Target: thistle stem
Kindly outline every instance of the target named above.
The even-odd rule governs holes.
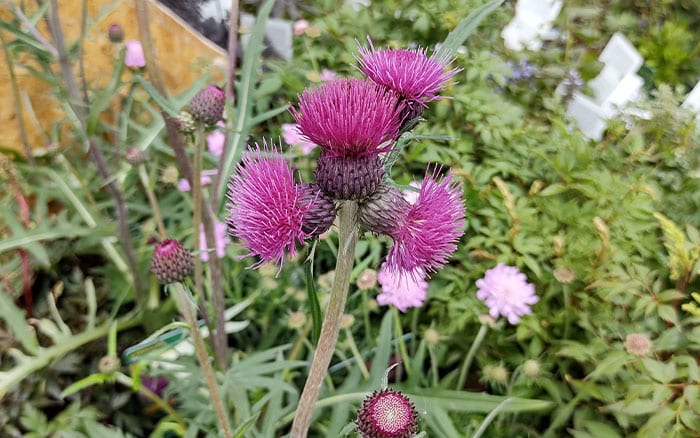
[[[459,375],[456,389],[461,390],[465,383],[468,371],[475,355],[485,336],[488,330],[488,326],[482,324],[475,338],[461,367]]]
[[[138,167],[138,172],[141,183],[145,191],[154,216],[160,239],[163,240],[167,237],[166,231],[159,206],[151,185],[144,165],[140,164]]]
[[[233,438],[233,433],[222,400],[220,396],[213,368],[209,360],[205,345],[197,324],[194,308],[195,308],[190,296],[181,283],[173,283],[174,295],[177,305],[180,311],[189,327],[189,329],[195,349],[195,353],[202,368],[203,373],[218,420],[224,437],[227,438]]]
[[[336,264],[334,280],[331,290],[329,303],[323,323],[320,336],[308,377],[302,392],[291,430],[290,436],[294,438],[306,438],[310,426],[317,399],[320,393],[322,384],[335,349],[340,327],[340,323],[347,297],[354,259],[355,248],[358,237],[358,229],[356,220],[357,204],[353,201],[345,201],[340,210],[339,219],[339,249]]]

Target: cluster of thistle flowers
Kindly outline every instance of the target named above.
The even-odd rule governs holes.
[[[463,231],[465,208],[461,199],[461,185],[449,174],[443,176],[439,166],[429,166],[414,203],[409,202],[398,188],[390,183],[387,173],[387,160],[395,149],[400,134],[414,125],[430,101],[436,99],[458,69],[448,70],[449,58],[428,55],[424,49],[405,50],[399,49],[376,50],[369,39],[369,47],[361,47],[357,58],[360,70],[367,78],[346,78],[331,80],[317,88],[305,90],[299,97],[298,106],[291,111],[303,139],[320,147],[314,182],[298,182],[289,161],[282,155],[281,147],[265,140],[248,150],[229,182],[229,232],[260,262],[275,262],[281,267],[287,254],[292,255],[309,239],[326,232],[333,224],[340,202],[350,200],[358,203],[357,220],[364,230],[390,237],[394,240],[381,271],[391,272],[396,285],[384,301],[402,309],[422,304],[425,297],[424,279],[446,263]]]

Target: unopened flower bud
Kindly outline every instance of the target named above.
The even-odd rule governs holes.
[[[535,378],[540,376],[541,372],[541,367],[538,361],[530,359],[523,362],[523,371],[525,375],[531,378]]]
[[[359,204],[357,214],[360,224],[367,230],[379,234],[390,235],[399,225],[405,217],[411,206],[404,198],[402,193],[395,188],[387,185],[381,185],[372,195],[366,198]]]
[[[367,290],[372,288],[376,286],[377,282],[378,274],[376,270],[372,269],[364,269],[360,274],[357,279],[356,284],[359,290]]]
[[[144,163],[147,159],[147,154],[143,151],[135,147],[131,147],[126,150],[125,154],[125,158],[128,163],[133,166],[137,166]]]
[[[196,129],[196,122],[193,115],[187,111],[181,111],[178,115],[176,119],[178,128],[181,133],[185,134],[189,134],[193,133]]]
[[[652,344],[649,338],[643,334],[639,333],[632,333],[627,336],[624,345],[627,352],[630,354],[638,356],[643,356],[647,354],[651,351]]]
[[[121,43],[124,39],[124,30],[121,25],[117,24],[118,23],[114,23],[109,26],[108,32],[108,37],[112,43]]]
[[[166,284],[182,281],[192,273],[194,266],[194,261],[191,252],[185,248],[179,241],[172,239],[166,239],[158,244],[154,252],[151,264],[151,271],[161,283]]]
[[[500,384],[506,384],[508,380],[508,372],[506,368],[500,365],[488,365],[483,368],[483,374],[485,378],[493,382]]]
[[[299,311],[295,311],[290,314],[287,321],[287,325],[289,328],[296,329],[300,328],[304,326],[306,322],[306,316],[303,312]]]
[[[365,399],[358,411],[355,423],[360,433],[363,438],[411,438],[418,432],[418,415],[411,401],[404,394],[388,389],[376,391]]]
[[[199,121],[207,125],[214,125],[222,118],[226,100],[224,91],[220,87],[210,84],[196,94],[189,103],[189,110],[195,120]]]
[[[341,316],[340,327],[342,329],[346,329],[351,328],[355,321],[355,317],[351,314],[344,314]]]
[[[378,155],[374,154],[358,157],[337,157],[322,153],[318,160],[315,172],[316,180],[321,189],[334,199],[345,200],[351,200],[364,199],[376,191],[384,177],[384,166]]]
[[[306,190],[304,190],[304,194],[301,202],[309,206],[303,216],[302,231],[311,237],[318,236],[329,230],[335,219],[336,215],[336,207],[334,201],[316,184],[305,184]]]
[[[427,328],[423,334],[423,338],[427,343],[435,345],[439,343],[440,341],[440,335],[438,331],[432,328]]]

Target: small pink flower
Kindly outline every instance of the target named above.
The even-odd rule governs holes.
[[[227,227],[226,223],[219,221],[215,221],[214,226],[215,254],[219,259],[224,257],[226,246],[230,241],[230,239],[227,233]],[[200,259],[205,262],[209,260],[209,249],[207,246],[206,237],[203,225],[200,228]]]
[[[427,56],[425,49],[384,49],[376,50],[368,36],[369,47],[359,47],[359,54],[356,58],[360,65],[360,70],[372,81],[393,90],[407,100],[422,104],[439,98],[439,93],[448,85],[450,80],[460,69],[445,70],[452,60],[444,57]]]
[[[146,63],[142,45],[139,40],[126,40],[125,43],[125,65],[134,68],[138,68],[145,67]]]
[[[427,295],[428,282],[424,280],[425,274],[419,267],[411,273],[388,269],[385,261],[378,274],[377,279],[381,286],[382,291],[377,297],[377,303],[381,305],[393,305],[402,312],[406,312],[409,307],[421,307],[425,302]]]
[[[286,254],[295,255],[297,244],[301,244],[308,237],[303,230],[303,219],[309,205],[305,200],[308,188],[304,185],[295,183],[293,170],[276,145],[263,142],[262,148],[258,145],[245,154],[231,178],[228,187],[228,225],[229,233],[241,241],[241,245],[250,250],[247,255],[260,257],[258,265],[268,262],[277,263],[281,268]]]
[[[338,79],[338,76],[336,72],[332,70],[324,68],[321,73],[320,76],[321,81],[326,82]]]
[[[299,36],[303,35],[305,32],[310,26],[309,22],[307,20],[303,19],[302,20],[298,20],[294,22],[293,27],[293,31],[294,35]]]
[[[496,318],[501,315],[505,316],[512,325],[520,321],[521,316],[531,314],[530,306],[539,301],[533,285],[527,282],[527,277],[516,268],[499,263],[497,266],[487,271],[482,279],[475,281],[478,288],[477,297],[487,305],[491,317]]]
[[[216,169],[212,169],[208,170],[204,170],[201,175],[200,179],[200,183],[202,187],[206,186],[212,183],[212,177],[216,175],[217,173]],[[183,178],[178,181],[177,186],[178,190],[182,192],[187,192],[191,191],[191,187],[188,179]]]
[[[434,168],[432,172],[428,169],[416,201],[402,220],[398,221],[396,227],[390,234],[394,241],[387,257],[387,268],[411,273],[418,268],[428,273],[436,271],[446,263],[448,258],[457,248],[456,243],[463,233],[465,212],[465,208],[461,198],[461,185],[453,180],[451,173],[440,181],[436,180],[439,168]]]
[[[290,146],[298,147],[304,155],[308,155],[317,145],[313,143],[307,141],[303,139],[299,131],[299,128],[297,124],[283,124],[281,127],[283,140]]]
[[[299,96],[298,110],[293,108],[292,113],[304,138],[320,146],[329,157],[360,157],[389,151],[393,145],[393,140],[397,138],[401,122],[401,113],[404,105],[399,103],[397,95],[371,82],[358,79],[339,79],[325,83],[316,89],[309,89]]]
[[[223,122],[217,122],[217,128],[208,135],[207,135],[206,139],[208,151],[213,155],[217,157],[221,156],[223,152],[225,145],[225,133],[219,128],[223,128],[224,126]]]

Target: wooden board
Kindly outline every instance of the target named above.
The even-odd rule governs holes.
[[[215,83],[223,80],[227,62],[227,53],[199,34],[177,16],[154,0],[148,0],[151,31],[159,67],[169,92],[174,95],[187,89],[199,78],[207,73]],[[126,40],[138,38],[138,32],[134,0],[87,0],[89,32],[84,43],[86,80],[93,85],[104,84],[111,76],[115,46],[108,40],[108,29],[112,23],[120,24],[124,29]],[[46,82],[34,76],[27,70],[15,64],[15,68],[23,109],[23,118],[29,144],[32,149],[45,148],[50,140],[50,132],[55,122],[66,117],[54,91]],[[0,55],[0,124],[0,147],[22,152],[23,148],[7,59],[3,50]],[[80,23],[83,0],[59,0],[59,13],[63,30],[68,44],[75,42],[80,34]],[[7,20],[13,16],[9,6],[4,2],[0,7],[0,19]],[[37,6],[35,1],[13,0],[15,4]],[[43,20],[39,25],[39,31],[50,42]],[[4,30],[3,38],[8,42],[13,36]],[[58,73],[57,62],[53,70]],[[28,10],[27,15],[35,11]]]

